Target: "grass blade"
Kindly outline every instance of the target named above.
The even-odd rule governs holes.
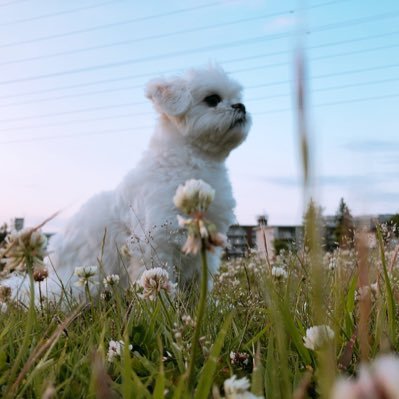
[[[204,365],[197,385],[197,389],[194,396],[194,399],[200,399],[207,398],[211,390],[213,379],[215,373],[219,355],[222,349],[224,342],[225,337],[231,324],[233,318],[233,314],[231,312],[227,317],[223,324],[221,329],[219,332],[214,344],[211,349],[209,357]]]

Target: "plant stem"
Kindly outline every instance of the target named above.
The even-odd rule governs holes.
[[[27,322],[25,326],[25,332],[23,341],[8,377],[9,387],[4,396],[6,398],[11,398],[15,397],[14,392],[15,386],[12,384],[15,377],[23,356],[27,354],[35,317],[35,298],[33,272],[33,261],[29,256],[26,261],[26,264],[30,282],[30,300],[27,317]]]
[[[158,297],[161,303],[162,307],[167,319],[170,329],[173,329],[173,324],[169,314],[168,310],[164,301],[160,292],[158,295]]]
[[[91,304],[92,304],[92,299],[89,286],[89,281],[86,281],[85,284],[85,289],[86,301]]]
[[[203,238],[201,249],[201,263],[202,267],[201,286],[200,296],[197,311],[196,324],[192,344],[191,359],[188,372],[188,385],[191,391],[193,390],[194,386],[194,376],[195,362],[197,357],[198,351],[198,346],[202,321],[205,312],[207,292],[208,286],[208,268],[206,254],[206,246]]]

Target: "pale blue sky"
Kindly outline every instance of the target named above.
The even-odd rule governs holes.
[[[142,92],[146,81],[161,74],[167,74],[216,61],[245,86],[245,105],[253,115],[254,123],[248,140],[230,156],[228,163],[237,203],[236,215],[240,223],[253,224],[257,214],[267,212],[271,224],[301,223],[303,208],[300,161],[292,98],[294,49],[298,41],[298,25],[307,31],[304,41],[308,60],[310,97],[310,122],[316,181],[315,195],[327,214],[335,213],[340,197],[344,197],[354,214],[399,212],[399,136],[398,132],[399,78],[399,3],[395,0],[329,0],[296,1],[256,0],[188,1],[68,0],[0,0],[0,99],[1,197],[0,222],[15,216],[26,217],[28,224],[37,223],[59,209],[65,210],[48,228],[56,229],[90,196],[99,191],[113,188],[138,161],[149,140],[155,114]]]

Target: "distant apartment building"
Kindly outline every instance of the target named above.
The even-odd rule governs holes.
[[[246,256],[251,249],[256,249],[260,254],[267,255],[271,260],[275,255],[276,249],[283,248],[290,248],[295,242],[299,242],[303,236],[303,228],[300,226],[268,226],[267,216],[262,216],[258,217],[256,225],[231,225],[227,233],[227,238],[228,244],[224,255],[229,258]]]
[[[271,260],[283,249],[289,249],[303,244],[304,236],[304,228],[302,225],[274,226],[269,226],[266,215],[258,218],[256,225],[248,225],[242,226],[237,224],[230,227],[227,233],[228,245],[225,251],[225,257],[242,257],[247,255],[250,249],[256,249],[259,255],[267,257]],[[354,223],[357,228],[363,227],[368,231],[369,243],[370,247],[375,246],[376,241],[375,234],[377,224],[386,222],[394,215],[390,214],[370,216],[360,216],[354,218]],[[325,216],[323,219],[323,244],[327,249],[336,247],[335,239],[336,221],[336,216]]]
[[[292,225],[288,226],[269,226],[260,224],[260,225],[256,227],[257,243],[257,250],[260,256],[266,257],[271,260],[275,258],[279,251],[283,249],[289,249],[298,243],[302,242],[303,238],[303,226]]]
[[[231,225],[227,233],[227,247],[225,250],[225,256],[230,257],[243,257],[247,255],[250,249],[256,247],[256,226],[250,225]]]

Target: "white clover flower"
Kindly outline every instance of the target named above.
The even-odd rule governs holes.
[[[90,283],[95,284],[95,283],[92,279],[97,273],[97,266],[84,266],[80,267],[76,267],[74,273],[79,279],[75,284],[77,286],[85,286],[89,284]]]
[[[4,302],[0,302],[0,313],[6,313],[8,309],[8,304]]]
[[[169,280],[169,275],[167,271],[159,267],[149,269],[144,271],[140,279],[139,284],[144,289],[143,293],[143,297],[151,300],[155,300],[158,294],[163,290],[169,294],[173,294],[175,289],[176,284],[171,283]]]
[[[114,358],[116,357],[120,357],[123,352],[125,343],[121,340],[117,341],[111,340],[109,343],[108,353],[107,354],[107,358],[109,362],[113,362]],[[133,348],[134,347],[130,344],[129,344],[129,350],[130,352]]]
[[[340,378],[335,383],[332,389],[332,390],[330,398],[333,399],[361,399],[359,390],[356,384],[352,381],[348,379]]]
[[[392,355],[385,355],[379,357],[375,360],[371,366],[371,374],[373,378],[375,384],[378,388],[378,391],[386,393],[385,395],[380,397],[389,398],[399,398],[399,357]]]
[[[284,268],[277,266],[273,266],[271,272],[272,276],[276,278],[277,279],[286,279],[288,276],[288,274]]]
[[[249,365],[250,355],[244,352],[237,352],[231,351],[230,354],[230,361],[232,365],[245,366]]]
[[[215,191],[210,185],[201,180],[192,179],[185,182],[184,185],[179,185],[179,186],[173,199],[173,201],[176,207],[188,215],[192,215],[196,212],[206,212],[206,211],[213,200],[215,195]]]
[[[48,254],[46,253],[47,239],[45,235],[40,232],[42,231],[29,228],[7,235],[5,245],[3,252],[3,256],[5,255],[4,261],[5,263],[4,272],[9,272],[14,270],[21,271],[26,271],[27,265],[31,267],[42,266],[44,257]]]
[[[249,392],[250,383],[247,377],[242,378],[238,380],[235,374],[232,377],[224,381],[224,385],[225,397],[227,399],[263,399],[263,396],[257,396]]]
[[[106,276],[103,280],[104,285],[107,289],[107,287],[111,287],[115,286],[119,284],[120,279],[119,275],[115,274],[114,274]]]
[[[377,296],[378,288],[378,284],[377,282],[372,284],[363,286],[358,288],[358,289],[355,293],[355,299],[356,301],[360,301],[366,299],[369,295],[371,298],[371,300],[375,299],[376,294]]]
[[[399,398],[399,357],[392,355],[384,355],[377,358],[374,362],[367,366],[363,365],[360,367],[357,379],[349,379],[339,378],[335,383],[332,389],[331,399],[365,399],[394,399]]]
[[[188,234],[187,239],[182,248],[182,252],[186,254],[197,254],[201,248],[204,241],[206,249],[213,252],[215,247],[222,247],[226,246],[227,238],[225,235],[218,232],[214,224],[202,218],[202,214],[198,214],[195,218],[186,219],[177,214],[177,217],[179,226],[188,229]]]
[[[187,181],[184,185],[179,186],[173,199],[175,206],[182,211],[192,217],[187,219],[178,215],[177,217],[179,226],[188,230],[188,235],[185,243],[182,248],[182,252],[186,254],[197,254],[202,247],[208,250],[213,251],[215,247],[222,247],[226,245],[227,239],[224,235],[218,232],[216,226],[212,223],[204,218],[204,214],[213,200],[215,195],[215,190],[202,180],[196,180],[192,179]]]
[[[184,315],[181,317],[183,322],[186,326],[195,327],[195,323],[196,324],[194,320],[192,319],[190,315]]]
[[[325,325],[320,325],[318,326],[314,326],[306,330],[306,335],[307,336],[303,337],[305,347],[312,350],[318,350],[325,346],[333,340],[335,336],[334,332],[329,326]]]

